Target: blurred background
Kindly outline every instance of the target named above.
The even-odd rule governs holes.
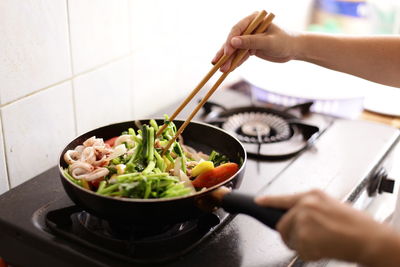
[[[240,19],[255,11],[263,9],[275,13],[275,23],[289,30],[302,30],[341,34],[400,34],[400,5],[398,1],[386,0],[361,1],[305,0],[290,1],[286,0],[214,1],[140,0],[1,0],[0,5],[0,110],[1,116],[0,147],[0,193],[5,191],[54,166],[63,146],[76,135],[99,126],[120,121],[148,117],[164,107],[177,102],[190,92],[209,69],[211,60],[224,41],[231,27]],[[286,64],[274,64],[252,59],[231,75],[226,83],[231,83],[239,79],[245,79],[257,85],[259,89],[282,95],[294,95],[298,97],[313,97],[321,99],[354,99],[361,103],[365,112],[356,116],[372,116],[376,113],[386,115],[390,123],[398,124],[400,94],[397,89],[375,84],[347,75],[325,70],[307,63],[293,62]]]

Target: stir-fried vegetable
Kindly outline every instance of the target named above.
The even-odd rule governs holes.
[[[229,160],[226,156],[219,153],[213,150],[210,155],[208,160],[213,162],[215,166],[218,166],[222,164],[230,162],[229,161]]]
[[[118,176],[113,182],[108,184],[104,183],[99,188],[97,192],[102,195],[117,196],[136,198],[155,198],[174,197],[188,194],[192,192],[191,188],[184,186],[184,182],[180,181],[177,177],[171,176],[167,173],[151,173],[147,174],[141,173],[132,173]]]
[[[195,177],[201,174],[210,170],[214,169],[214,165],[212,161],[202,161],[193,168],[191,174],[194,178]]]
[[[74,149],[67,151],[64,157],[69,166],[64,172],[65,176],[74,183],[101,195],[118,197],[139,198],[145,199],[152,198],[164,198],[177,197],[192,194],[203,187],[210,187],[231,177],[238,169],[237,163],[222,164],[228,162],[227,157],[215,151],[211,153],[209,160],[205,161],[195,154],[195,150],[191,148],[191,153],[186,153],[187,146],[175,141],[168,151],[163,154],[163,150],[176,133],[176,127],[174,123],[168,121],[168,117],[166,117],[167,126],[163,133],[156,139],[155,135],[159,128],[155,120],[150,120],[148,125],[142,125],[136,133],[131,127],[120,136],[111,138],[105,142],[101,139],[93,137]]]
[[[206,188],[211,187],[222,182],[226,180],[236,173],[239,169],[238,164],[234,163],[225,163],[215,168],[200,175],[192,181],[193,186],[197,188],[201,188],[206,187]]]

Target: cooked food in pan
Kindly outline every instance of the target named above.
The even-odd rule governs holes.
[[[230,162],[228,158],[213,150],[209,156],[184,144],[182,139],[174,143],[167,151],[163,152],[169,141],[176,133],[176,128],[173,122],[169,122],[167,127],[160,136],[156,138],[156,133],[159,128],[155,120],[150,120],[149,125],[141,125],[137,132],[130,128],[119,136],[106,140],[93,136],[71,150],[66,151],[63,158],[68,165],[63,174],[74,183],[87,189],[96,192],[101,195],[120,197],[145,199],[152,198],[168,198],[189,195],[221,183],[229,178],[237,172],[239,168],[238,164]]]

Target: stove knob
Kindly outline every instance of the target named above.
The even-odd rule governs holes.
[[[383,176],[380,184],[378,190],[379,193],[385,192],[389,193],[393,193],[394,189],[394,187],[395,181],[393,179],[389,179],[386,175],[384,178]]]
[[[385,192],[389,193],[393,193],[395,180],[389,179],[386,170],[382,167],[375,175],[371,176],[370,181],[367,188],[368,194],[370,197],[374,196],[378,193],[382,193]]]

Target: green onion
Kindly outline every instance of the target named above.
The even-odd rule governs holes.
[[[134,143],[141,144],[142,144],[143,140],[142,137],[138,136],[132,136],[132,139],[136,142]]]
[[[163,172],[164,170],[165,172],[166,165],[165,167],[165,163],[163,159],[159,153],[155,150],[154,151],[154,155],[156,159],[157,167],[158,168]]]
[[[147,132],[148,137],[147,138],[147,160],[149,161],[153,161],[154,157],[154,128],[152,127],[148,127]]]
[[[174,163],[174,160],[170,154],[170,153],[168,150],[165,154],[166,158],[172,163]]]
[[[119,183],[129,181],[127,180],[131,181],[135,180],[136,177],[141,176],[141,173],[130,173],[126,174],[123,174],[116,177],[116,178]]]
[[[147,131],[148,127],[147,125],[143,125],[141,129],[142,131],[142,138],[143,140],[142,145],[143,143],[142,156],[143,158],[147,158],[148,156],[148,136]]]
[[[116,183],[118,184],[113,184],[109,186],[98,192],[98,193],[103,195],[106,194],[110,193],[115,190],[118,189],[118,188],[120,184]]]
[[[147,199],[149,196],[151,192],[151,186],[152,182],[150,181],[149,180],[146,184],[146,189],[144,194],[144,198]]]
[[[98,193],[103,190],[106,186],[107,182],[106,184],[106,180],[105,182],[104,180],[100,182],[99,185],[98,189],[97,190]]]
[[[154,168],[156,164],[154,161],[150,161],[146,167],[143,171],[142,173],[145,174],[150,173]]]
[[[149,122],[152,127],[153,127],[156,132],[160,129],[159,128],[156,121],[153,119],[152,118]]]

